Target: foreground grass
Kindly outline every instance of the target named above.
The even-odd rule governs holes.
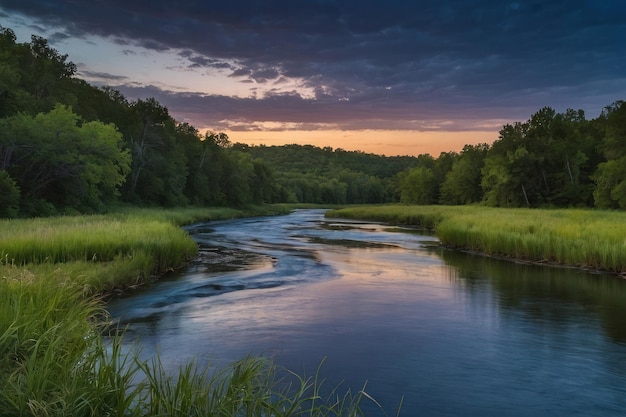
[[[179,226],[199,221],[287,212],[288,206],[245,210],[221,209],[190,209],[174,210],[126,209],[107,215],[0,221],[0,250],[2,254],[0,273],[0,412],[3,417],[22,416],[262,416],[362,416],[359,404],[368,395],[362,392],[339,395],[335,391],[327,401],[320,398],[321,381],[280,370],[263,358],[246,358],[225,369],[215,371],[190,363],[182,367],[177,375],[168,375],[157,357],[150,362],[140,361],[138,352],[122,350],[122,336],[115,336],[105,344],[102,334],[107,325],[107,313],[99,295],[115,288],[137,284],[183,263],[196,253],[196,245]]]
[[[58,274],[35,276],[13,267],[12,274],[3,276],[0,282],[0,412],[3,417],[24,416],[173,416],[355,416],[362,415],[359,404],[368,395],[361,391],[353,395],[349,392],[341,395],[334,391],[324,401],[320,394],[321,382],[317,377],[305,378],[280,369],[264,358],[245,358],[224,369],[201,368],[192,362],[182,366],[176,375],[168,374],[157,357],[150,361],[139,361],[138,351],[123,351],[120,336],[105,345],[101,333],[105,323],[101,318],[107,313],[95,298],[82,296],[80,289],[69,281],[60,281]]]
[[[369,206],[349,208],[328,212],[326,216],[374,220],[400,224],[414,225],[434,229],[442,244],[446,246],[479,252],[490,255],[509,257],[537,262],[546,262],[598,270],[621,274],[626,273],[626,213],[622,212],[575,209],[542,210],[538,209],[504,209],[474,206],[395,206]]]

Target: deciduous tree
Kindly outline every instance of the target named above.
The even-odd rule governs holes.
[[[130,155],[121,149],[122,142],[121,135],[113,125],[95,121],[84,123],[66,106],[58,105],[49,113],[41,113],[34,117],[23,113],[4,119],[0,121],[0,159],[2,166],[16,182],[22,192],[22,206],[27,207],[36,207],[39,201],[44,201],[58,207],[68,207],[88,209],[94,209],[116,197],[130,166]]]

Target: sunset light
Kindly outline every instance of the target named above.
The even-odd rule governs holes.
[[[165,2],[103,2],[86,4],[28,0],[1,2],[0,25],[14,29],[19,41],[27,42],[32,34],[42,36],[77,65],[77,75],[96,86],[111,86],[130,99],[153,97],[165,105],[176,120],[188,122],[200,129],[227,133],[232,141],[253,144],[305,143],[391,155],[460,151],[464,144],[492,143],[505,124],[526,120],[536,110],[547,105],[560,112],[570,108],[583,109],[588,117],[598,117],[603,107],[621,98],[626,87],[618,41],[623,26],[613,18],[625,12],[622,4],[549,2],[534,5],[520,2],[454,2],[451,7],[430,1],[359,4],[358,8],[339,2],[284,3],[278,2],[233,3],[189,2],[179,6]]]

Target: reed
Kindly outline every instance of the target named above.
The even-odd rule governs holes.
[[[408,206],[392,205],[350,208],[328,212],[326,216],[368,219],[399,224],[415,225],[434,229],[442,244],[446,246],[479,252],[489,255],[508,257],[537,262],[544,262],[592,269],[621,274],[626,273],[626,213],[622,212],[581,209],[505,209],[476,206]]]

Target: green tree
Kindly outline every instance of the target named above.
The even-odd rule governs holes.
[[[129,201],[156,204],[168,206],[181,205],[187,203],[183,192],[187,177],[187,164],[184,147],[177,142],[176,122],[170,116],[167,108],[163,106],[153,97],[146,100],[139,99],[129,105],[130,116],[129,121],[125,128],[125,137],[132,156],[132,167],[129,179],[124,189],[124,196]]]
[[[57,207],[81,209],[97,209],[104,203],[112,201],[117,197],[119,187],[123,184],[130,165],[130,157],[127,152],[121,150],[121,135],[113,125],[96,122],[83,123],[70,109],[62,105],[58,105],[49,113],[41,113],[34,117],[24,114],[19,114],[0,121],[0,159],[2,166],[16,182],[22,192],[22,204],[26,207],[36,207],[38,201],[45,201]]]
[[[252,203],[251,177],[254,175],[254,168],[253,161],[250,155],[236,151],[224,153],[222,169],[220,181],[220,188],[222,191],[224,203],[233,206],[240,206]]]
[[[592,164],[597,160],[594,149],[593,137],[584,134],[588,131],[583,111],[568,110],[565,114],[557,114],[553,109],[546,107],[533,114],[527,122],[504,126],[500,133],[499,139],[495,141],[487,154],[482,172],[482,184],[485,202],[492,205],[510,206],[573,205],[588,204],[591,198],[591,184],[590,175],[594,168]]]
[[[441,188],[444,182],[447,175],[453,167],[454,163],[458,158],[458,154],[455,152],[441,152],[439,156],[434,160],[433,172],[435,176],[435,189],[434,193],[435,199],[433,202],[434,203],[440,200],[441,192]]]
[[[595,187],[593,194],[595,205],[600,208],[618,208],[626,209],[626,102],[618,101],[605,108],[599,119],[604,134],[604,138],[601,147],[607,161],[599,164],[597,169],[593,176]]]
[[[618,100],[604,108],[602,113],[599,118],[603,131],[603,141],[600,146],[604,155],[607,160],[619,159],[626,155],[626,101]]]
[[[401,185],[401,202],[407,204],[413,204],[426,205],[434,203],[436,200],[436,180],[435,175],[432,169],[423,166],[419,166],[408,171],[408,172]]]
[[[76,65],[67,60],[68,56],[60,54],[57,50],[50,47],[48,41],[41,37],[32,35],[30,44],[17,44],[15,35],[12,30],[0,27],[0,117],[12,115],[20,111],[34,114],[51,110],[57,102],[62,101],[58,99],[59,88],[65,80],[71,79],[76,72]]]
[[[14,114],[19,110],[17,101],[20,94],[20,80],[19,63],[17,54],[18,48],[16,44],[16,35],[12,30],[4,28],[0,26],[0,117],[4,117],[8,115]]]
[[[486,143],[477,145],[465,145],[459,156],[454,161],[451,169],[447,174],[441,187],[440,200],[441,204],[457,205],[474,203],[482,200],[481,173],[489,147]]]
[[[17,184],[5,170],[0,170],[0,217],[9,217],[7,218],[17,217],[19,212],[20,190]]]
[[[612,160],[599,164],[598,168],[593,177],[595,181],[596,185],[593,195],[596,207],[605,209],[614,208],[619,208],[626,209],[626,156],[618,160]]]

